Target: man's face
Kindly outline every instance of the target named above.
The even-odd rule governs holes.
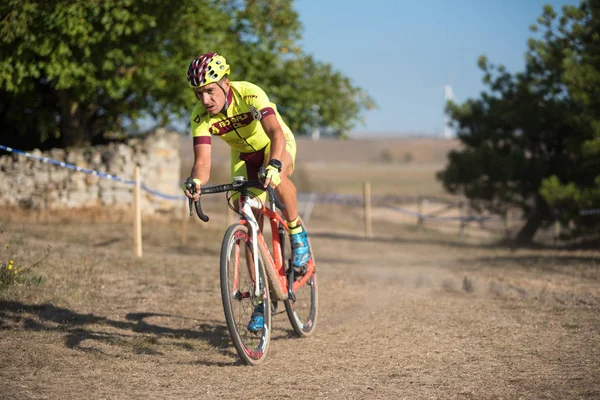
[[[200,101],[207,112],[211,115],[215,115],[219,113],[223,108],[226,100],[225,93],[228,89],[228,82],[224,81],[223,86],[224,90],[215,82],[209,84],[200,88],[194,89],[196,96]]]

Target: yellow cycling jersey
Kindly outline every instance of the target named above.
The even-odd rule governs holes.
[[[228,94],[228,107],[225,114],[220,113],[212,117],[203,107],[201,101],[196,105],[191,115],[191,125],[194,144],[210,144],[212,136],[217,136],[224,140],[235,151],[242,153],[250,153],[258,151],[266,147],[270,140],[259,121],[264,117],[273,114],[277,117],[285,135],[291,134],[291,130],[283,121],[274,103],[270,102],[265,92],[258,86],[249,82],[241,81],[230,81],[231,90]]]

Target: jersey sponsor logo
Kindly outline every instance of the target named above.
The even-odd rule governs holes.
[[[258,96],[256,95],[247,95],[243,96],[243,98],[244,100],[252,98],[258,98]]]
[[[263,109],[260,111],[261,115],[262,113],[261,118],[268,115],[275,115],[275,111],[274,109],[270,107],[267,107]]]
[[[208,112],[205,112],[201,114],[197,114],[193,121],[196,123],[200,123],[202,119],[206,117],[208,114]]]
[[[258,110],[254,105],[250,105],[250,112],[252,116],[253,120],[260,120],[262,117],[261,113]]]
[[[225,120],[213,123],[209,130],[213,135],[223,135],[235,129],[241,128],[246,126],[250,124],[253,120],[252,116],[250,112],[246,112],[229,118]]]

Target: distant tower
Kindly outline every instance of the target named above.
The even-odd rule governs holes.
[[[320,131],[318,127],[315,127],[312,132],[311,137],[312,140],[319,140],[320,136]]]
[[[454,137],[450,124],[450,119],[444,111],[444,124],[443,134],[445,139],[450,139]],[[447,83],[444,87],[444,110],[448,101],[453,100],[453,92],[452,87]]]

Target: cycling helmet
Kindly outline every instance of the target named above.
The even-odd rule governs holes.
[[[199,88],[214,82],[217,82],[230,72],[230,66],[226,63],[226,59],[214,52],[210,52],[196,57],[190,64],[188,68],[187,77],[190,86],[194,88]]]

